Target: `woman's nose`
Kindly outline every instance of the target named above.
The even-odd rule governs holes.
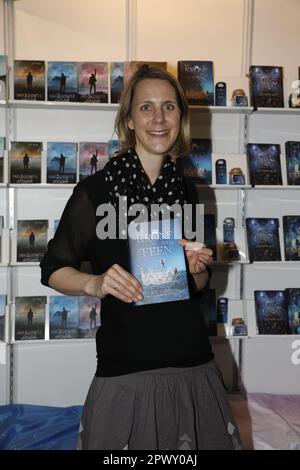
[[[158,122],[162,122],[164,119],[164,113],[162,109],[160,108],[155,108],[154,111],[153,119]]]

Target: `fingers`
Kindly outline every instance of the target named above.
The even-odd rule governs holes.
[[[138,280],[119,265],[115,264],[106,272],[105,281],[105,288],[109,294],[113,295],[121,300],[129,303],[134,301],[135,302],[141,301],[143,297],[142,292],[142,286]]]

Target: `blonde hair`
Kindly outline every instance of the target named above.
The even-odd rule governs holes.
[[[131,108],[134,95],[137,84],[143,80],[148,79],[158,79],[168,81],[175,90],[178,104],[180,109],[180,128],[178,136],[173,146],[169,151],[170,154],[178,156],[188,154],[190,147],[190,118],[189,107],[183,91],[179,82],[174,76],[167,72],[144,64],[141,68],[137,70],[127,84],[121,97],[120,104],[115,123],[115,131],[119,139],[120,148],[116,155],[120,155],[126,152],[135,146],[136,142],[135,136],[135,132],[128,127],[128,121],[130,117]]]

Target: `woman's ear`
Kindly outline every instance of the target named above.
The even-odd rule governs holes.
[[[134,130],[134,126],[132,118],[129,116],[127,120],[127,124],[129,129],[132,130]]]

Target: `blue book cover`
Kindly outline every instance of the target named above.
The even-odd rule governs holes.
[[[249,85],[250,83],[250,98],[251,104],[254,108],[261,107],[284,107],[283,82],[283,68],[276,66],[250,66],[249,76],[250,78]]]
[[[140,281],[143,287],[143,300],[135,304],[136,306],[155,303],[168,302],[187,299],[189,298],[189,292],[184,251],[183,247],[178,244],[178,240],[181,239],[182,228],[180,219],[171,219],[154,222],[145,222],[137,223],[132,221],[129,225],[129,256],[131,273]]]
[[[283,217],[283,229],[284,241],[285,261],[300,261],[300,215],[287,215]]]
[[[77,168],[77,143],[61,142],[47,142],[47,183],[58,184],[76,184]]]
[[[77,62],[66,62],[48,61],[48,67],[47,80],[48,92],[47,96],[49,101],[76,101],[77,99],[78,86],[77,75]]]
[[[258,332],[260,334],[288,334],[288,317],[286,300],[285,291],[279,290],[258,290],[254,292],[255,304],[255,308]]]
[[[78,338],[78,327],[79,323],[78,308],[78,297],[72,296],[49,296],[49,315],[50,331],[49,335],[50,339],[67,339]]]
[[[192,139],[190,149],[190,154],[182,159],[178,160],[179,165],[183,165],[183,171],[185,176],[193,178],[197,183],[203,184],[207,185],[212,184],[212,144],[211,139]]]
[[[288,312],[289,330],[289,334],[300,334],[300,288],[285,288],[286,295]]]
[[[249,256],[250,262],[259,261],[281,261],[281,257],[279,237],[279,220],[276,218],[246,218],[246,226]]]
[[[294,141],[287,141],[285,144],[286,157],[287,177],[287,185],[300,185],[300,142]]]
[[[5,322],[6,304],[6,294],[0,294],[0,341],[4,341],[5,339]]]
[[[123,91],[124,83],[124,63],[120,62],[111,62],[110,65],[110,91],[111,103],[119,103]]]
[[[282,178],[280,158],[280,144],[265,144],[249,143],[246,147],[246,151],[249,170],[250,178],[250,182],[252,186],[261,185],[282,185]]]
[[[118,140],[116,139],[112,139],[108,141],[108,153],[109,159],[115,156],[115,153],[120,150],[120,144]]]
[[[187,99],[188,103],[192,105],[214,105],[214,90],[213,67],[213,62],[209,61],[178,61],[178,77]]]

